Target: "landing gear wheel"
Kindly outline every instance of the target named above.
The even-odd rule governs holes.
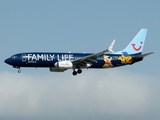
[[[18,70],[18,73],[21,73],[21,70]]]
[[[78,74],[77,73],[76,71],[72,71],[74,72],[72,73],[74,76]]]
[[[82,72],[81,68],[80,70],[79,68],[77,71],[78,74],[81,74]]]

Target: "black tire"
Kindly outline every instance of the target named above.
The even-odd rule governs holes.
[[[72,73],[74,76],[78,74],[77,73],[76,71],[72,71],[74,72]]]
[[[77,71],[78,74],[81,74],[82,72],[81,68],[80,70],[79,68]]]
[[[18,73],[21,73],[21,70],[18,70]]]

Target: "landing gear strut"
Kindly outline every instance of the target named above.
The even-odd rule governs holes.
[[[21,73],[21,70],[19,66],[13,66],[13,68],[17,68],[18,69],[18,73]]]

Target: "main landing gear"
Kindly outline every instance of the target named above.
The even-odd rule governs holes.
[[[81,68],[80,70],[79,68],[76,72],[75,69],[73,69],[73,73],[72,73],[74,76],[78,74],[76,73],[81,74],[82,72]]]

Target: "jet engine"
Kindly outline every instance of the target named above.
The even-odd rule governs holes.
[[[87,68],[91,67],[91,64],[87,63],[86,66]]]
[[[73,67],[73,65],[71,61],[58,61],[60,62],[57,62],[53,65],[57,68],[62,69],[68,69]]]

